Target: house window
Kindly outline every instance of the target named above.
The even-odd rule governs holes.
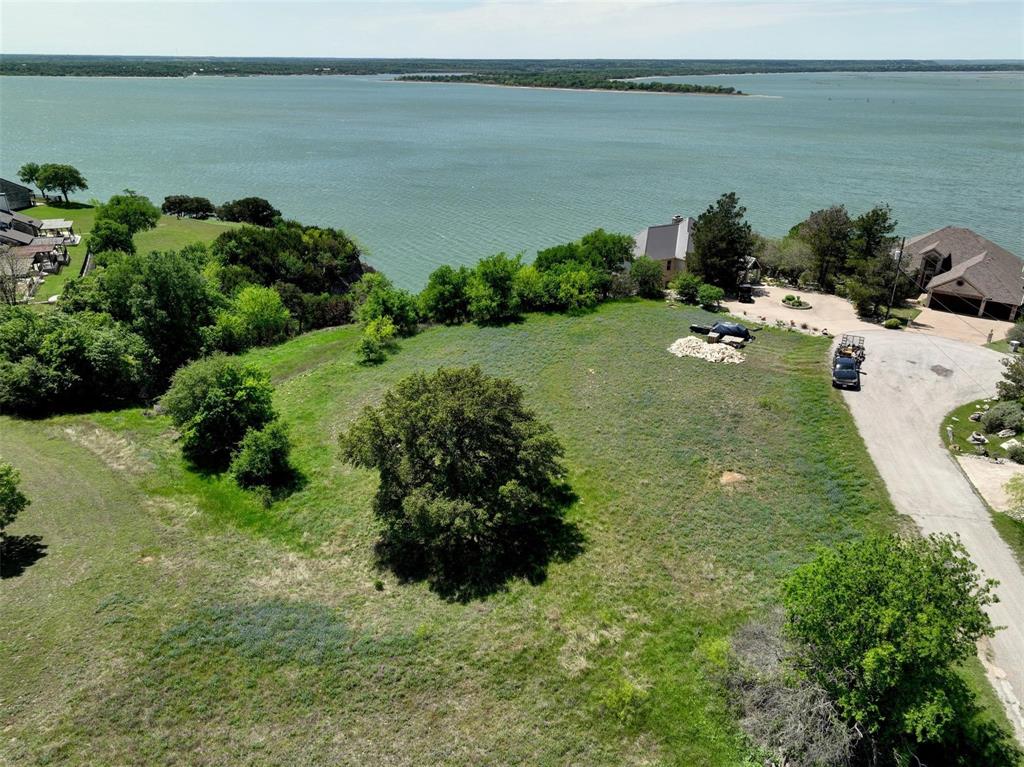
[[[667,271],[671,271],[672,267],[672,263],[671,261],[667,261],[666,264],[666,269]]]

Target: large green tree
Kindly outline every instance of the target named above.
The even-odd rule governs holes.
[[[237,200],[226,202],[218,209],[217,214],[220,218],[226,221],[239,222],[262,227],[272,227],[280,220],[281,212],[270,204],[266,199],[258,197],[245,197]]]
[[[178,370],[161,402],[181,434],[182,450],[187,459],[200,468],[218,470],[227,468],[233,453],[250,429],[261,429],[276,418],[272,403],[273,390],[268,375],[257,367],[223,355],[216,355],[196,361]]]
[[[714,205],[708,207],[696,220],[693,235],[693,251],[688,257],[687,270],[700,275],[705,282],[718,286],[727,291],[734,290],[745,272],[749,258],[753,256],[755,242],[752,229],[745,219],[746,209],[740,205],[736,193],[730,192],[721,196]]]
[[[463,597],[488,591],[510,574],[536,575],[557,546],[566,494],[561,463],[562,449],[550,427],[538,419],[525,403],[522,390],[509,379],[488,377],[477,367],[466,369],[440,369],[432,374],[414,373],[388,391],[379,407],[365,409],[341,440],[342,453],[350,463],[379,471],[380,481],[373,508],[382,528],[381,555],[400,574],[428,579],[442,593]]]
[[[109,221],[115,222],[127,228],[131,235],[153,228],[157,225],[162,212],[146,197],[129,190],[125,190],[124,194],[114,195],[105,203],[96,206],[96,222]]]
[[[950,537],[904,538],[893,535],[871,537],[823,552],[815,560],[799,568],[784,586],[788,635],[796,640],[796,666],[827,691],[844,717],[871,738],[876,753],[908,759],[925,748],[931,751],[959,736],[963,693],[954,668],[975,654],[977,640],[995,633],[984,607],[995,601],[992,581],[982,581],[960,542]]]
[[[40,166],[36,175],[36,183],[42,191],[58,190],[63,194],[65,202],[69,202],[69,193],[88,189],[88,183],[82,174],[73,166],[66,164],[47,163]]]
[[[813,269],[818,286],[825,290],[833,290],[837,276],[845,272],[853,234],[853,224],[845,207],[840,205],[812,212],[798,228],[799,237],[810,246],[813,257]]]
[[[69,284],[62,301],[69,311],[85,308],[106,312],[129,327],[144,338],[159,360],[158,373],[166,380],[182,364],[199,356],[206,341],[205,327],[213,324],[218,310],[224,306],[224,299],[206,279],[200,268],[201,248],[159,253],[127,254],[115,258],[105,267]]]
[[[101,220],[96,222],[87,237],[87,244],[89,251],[93,253],[110,252],[118,252],[131,254],[135,253],[135,247],[131,231],[125,225],[113,220]]]
[[[44,191],[38,182],[41,167],[38,163],[30,162],[21,166],[18,171],[18,177],[23,183],[35,185],[39,189],[40,197],[44,196]]]

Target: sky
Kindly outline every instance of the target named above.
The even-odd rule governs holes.
[[[161,55],[481,58],[637,58],[1024,59],[1024,0],[462,0],[292,1],[81,0],[0,0],[0,53]]]

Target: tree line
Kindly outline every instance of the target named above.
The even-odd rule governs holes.
[[[795,225],[784,238],[756,237],[755,254],[764,272],[785,282],[836,294],[849,299],[861,317],[877,317],[892,300],[897,305],[919,293],[915,274],[905,266],[900,266],[897,257],[900,241],[895,235],[898,223],[888,205],[881,204],[857,216],[851,216],[844,206],[838,205],[812,212],[805,220]]]
[[[729,86],[688,84],[653,81],[640,81],[610,78],[600,73],[578,72],[554,72],[537,74],[505,73],[448,75],[416,74],[402,75],[396,79],[407,81],[450,83],[470,83],[497,85],[513,87],[558,88],[566,89],[636,91],[690,94],[729,95],[743,95],[742,91]]]
[[[1020,63],[951,63],[928,60],[792,60],[738,59],[734,60],[680,59],[532,59],[399,59],[130,56],[41,55],[37,54],[0,54],[0,75],[53,76],[184,77],[188,76],[317,75],[346,74],[355,75],[469,72],[488,73],[598,72],[607,77],[634,77],[799,72],[830,72],[991,71],[1019,70],[1024,68]]]

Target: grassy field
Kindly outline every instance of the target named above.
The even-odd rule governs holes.
[[[154,229],[138,233],[134,239],[138,251],[145,252],[177,249],[194,242],[211,242],[222,232],[238,224],[216,221],[203,221],[164,215]],[[23,212],[36,218],[67,218],[73,222],[75,234],[86,235],[92,228],[95,217],[95,208],[79,203],[71,203],[67,206],[38,206]],[[51,296],[61,293],[67,280],[78,276],[86,250],[84,240],[80,245],[69,248],[70,264],[62,269],[60,274],[48,276],[35,297],[35,301],[44,301]]]
[[[40,538],[46,555],[1,584],[0,763],[39,764],[737,765],[747,763],[742,740],[714,679],[726,639],[736,626],[776,602],[780,580],[821,546],[900,524],[844,405],[828,383],[827,340],[765,330],[736,367],[675,358],[665,348],[705,313],[640,301],[608,304],[587,317],[537,316],[507,328],[434,328],[403,342],[401,351],[378,369],[354,364],[355,328],[315,332],[248,356],[271,373],[277,387],[276,404],[297,442],[296,461],[309,480],[304,490],[268,508],[224,478],[198,477],[183,468],[168,420],[137,409],[32,422],[0,419],[0,454],[20,468],[33,503],[10,532]],[[579,498],[569,515],[585,537],[583,554],[552,566],[539,586],[516,581],[490,599],[462,604],[443,601],[421,584],[401,584],[372,565],[374,475],[341,464],[335,439],[360,410],[409,372],[470,363],[520,382],[534,408],[553,424],[566,449],[570,480]],[[723,486],[724,471],[742,472],[747,480]]]

